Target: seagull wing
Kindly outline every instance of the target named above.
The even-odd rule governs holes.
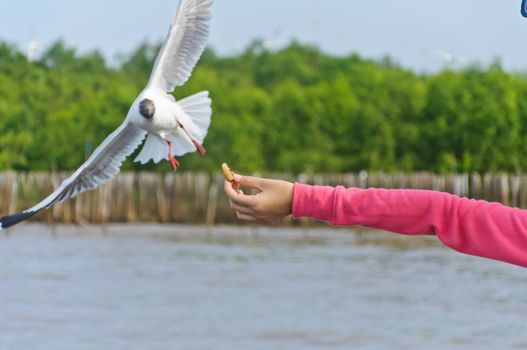
[[[148,85],[148,87],[154,87],[166,92],[172,92],[176,86],[181,86],[188,80],[194,67],[205,48],[208,35],[211,16],[211,12],[212,0],[181,0],[177,10],[172,21],[168,35],[157,57]]]
[[[126,120],[120,127],[107,137],[84,164],[71,176],[63,181],[59,187],[45,199],[33,207],[22,212],[0,218],[0,230],[1,230],[25,220],[35,214],[43,208],[47,208],[66,199],[71,198],[83,192],[97,187],[116,176],[119,172],[121,166],[126,157],[132,153],[141,143],[146,133],[145,131],[136,127]]]

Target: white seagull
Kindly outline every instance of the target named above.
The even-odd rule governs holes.
[[[84,164],[71,176],[63,181],[57,189],[38,204],[22,212],[0,218],[0,230],[16,224],[30,217],[39,211],[101,185],[117,175],[123,162],[142,142],[147,134],[145,144],[135,161],[144,164],[151,160],[157,163],[164,159],[169,160],[175,170],[180,165],[175,157],[197,150],[204,156],[205,150],[201,145],[207,133],[211,117],[211,102],[206,91],[198,93],[177,102],[171,94],[176,87],[183,85],[188,79],[206,45],[211,17],[212,0],[181,0],[172,21],[168,35],[156,59],[150,79],[146,87],[134,101],[123,123],[103,141]]]

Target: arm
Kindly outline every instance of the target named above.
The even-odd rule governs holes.
[[[237,175],[238,182],[243,186],[256,189],[258,194],[249,196],[245,194],[228,182],[225,183],[225,191],[231,201],[231,205],[236,211],[238,218],[251,222],[273,222],[291,214],[295,217],[308,217],[329,222],[334,225],[360,225],[410,235],[425,234],[436,235],[446,245],[458,251],[468,254],[490,258],[527,267],[527,211],[509,207],[496,203],[472,200],[436,191],[368,189],[310,186],[298,183],[294,185],[288,182],[250,177],[241,177]]]
[[[501,204],[467,199],[441,192],[418,190],[399,190],[343,188],[321,187],[296,184],[294,188],[292,211],[295,217],[306,216],[330,222],[334,225],[360,225],[409,235],[422,234],[435,234],[446,245],[460,252],[507,262],[527,267],[527,211],[505,206]]]

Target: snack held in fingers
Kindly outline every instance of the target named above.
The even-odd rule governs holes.
[[[236,181],[234,177],[234,173],[231,170],[227,164],[228,163],[224,163],[223,162],[222,167],[223,174],[226,180],[232,183],[236,183]]]
[[[255,223],[272,223],[280,220],[291,214],[292,208],[292,199],[294,184],[288,181],[269,179],[251,176],[243,176],[235,175],[236,186],[226,181],[224,187],[225,192],[231,203],[231,208],[235,210],[238,219]],[[253,190],[253,194],[247,195],[237,188],[240,186]]]

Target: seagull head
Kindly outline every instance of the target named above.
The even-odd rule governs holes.
[[[139,107],[139,111],[140,113],[145,119],[150,120],[152,119],[155,113],[155,105],[153,101],[149,99],[144,99],[140,102]]]

